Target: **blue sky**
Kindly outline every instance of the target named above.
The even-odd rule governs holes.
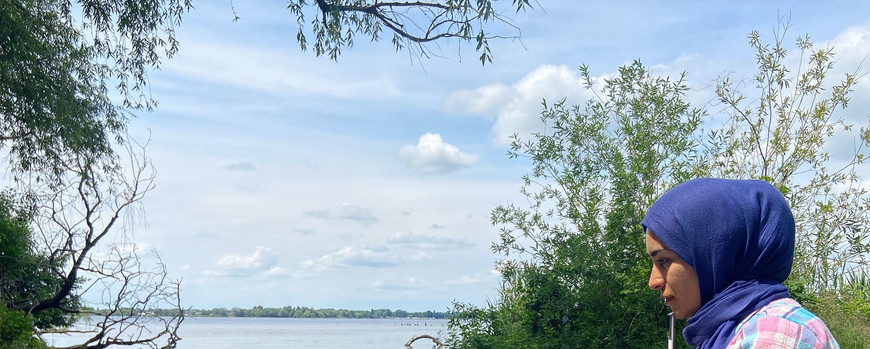
[[[507,159],[506,135],[536,131],[541,99],[567,98],[577,104],[585,98],[577,68],[586,63],[595,77],[612,75],[619,66],[639,58],[657,74],[672,75],[687,70],[693,104],[703,106],[712,99],[712,82],[723,73],[751,76],[755,59],[745,37],[753,29],[770,39],[779,16],[790,15],[792,25],[785,42],[808,33],[820,47],[833,46],[842,67],[853,70],[870,51],[870,3],[837,1],[620,1],[541,1],[530,11],[509,15],[522,30],[522,40],[492,41],[493,63],[481,66],[470,46],[444,41],[434,50],[439,56],[419,61],[404,51],[396,53],[389,42],[371,43],[361,38],[335,62],[301,50],[295,41],[296,23],[283,2],[233,1],[239,21],[234,22],[230,2],[199,2],[178,29],[181,51],[150,76],[151,94],[161,103],[155,112],[140,115],[129,124],[133,136],[152,139],[147,150],[157,169],[156,189],[145,198],[146,223],[134,233],[141,250],[158,250],[173,277],[183,279],[183,302],[193,308],[271,306],[301,306],[364,309],[446,310],[454,300],[481,305],[496,294],[499,278],[492,270],[499,257],[489,250],[499,231],[489,223],[489,213],[496,205],[525,202],[519,193],[521,176],[531,168],[525,161]],[[865,76],[857,87],[846,118],[865,125],[870,111],[870,80]],[[508,3],[496,4],[509,12]]]

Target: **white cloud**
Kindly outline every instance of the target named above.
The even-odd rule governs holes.
[[[445,109],[489,116],[492,113],[496,113],[509,101],[514,97],[516,93],[512,87],[502,84],[494,84],[481,87],[474,90],[462,90],[453,92],[444,103]]]
[[[415,234],[408,232],[396,232],[389,235],[386,241],[388,244],[403,245],[413,248],[444,250],[471,248],[473,244],[466,240],[443,237],[438,237],[422,234]]]
[[[478,274],[476,275],[464,275],[456,279],[449,280],[444,284],[450,286],[463,285],[468,285],[477,284],[485,282],[488,278],[484,276]]]
[[[272,276],[287,275],[286,271],[282,268],[278,266],[275,266],[264,272],[267,275]]]
[[[868,178],[864,180],[858,185],[859,190],[860,189],[870,191],[870,178]],[[866,167],[870,167],[870,166],[864,166]]]
[[[830,41],[815,44],[814,50],[825,49],[832,49],[834,56],[834,67],[827,74],[825,83],[827,87],[820,95],[827,97],[833,92],[831,86],[840,84],[847,74],[855,74],[857,79],[849,94],[850,100],[846,108],[834,110],[832,119],[842,119],[843,124],[852,126],[850,131],[840,127],[836,127],[836,133],[828,139],[824,149],[830,156],[830,163],[829,168],[838,168],[851,161],[861,144],[859,132],[860,128],[870,126],[870,99],[866,98],[870,93],[870,25],[849,27]],[[866,144],[863,153],[868,154]],[[804,103],[804,107],[809,107],[810,103]]]
[[[253,165],[247,162],[237,162],[226,166],[226,169],[232,171],[252,171],[256,168]]]
[[[358,266],[365,267],[392,267],[398,264],[395,256],[389,248],[385,246],[368,246],[364,245],[360,247],[355,247],[351,246],[342,248],[338,251],[328,254],[316,259],[302,260],[301,265],[305,268],[318,271],[340,268],[345,268]]]
[[[269,247],[257,246],[255,252],[251,255],[247,256],[233,255],[229,255],[221,259],[217,264],[221,267],[235,269],[267,269],[277,264],[277,257]]]
[[[346,203],[339,203],[329,209],[323,210],[306,211],[305,215],[328,220],[349,220],[360,223],[365,226],[371,225],[380,221],[371,212],[371,210]]]
[[[372,286],[377,289],[386,290],[391,290],[408,291],[428,288],[428,282],[424,279],[416,277],[405,277],[407,278],[393,279],[389,280],[383,279],[379,279],[373,282]]]
[[[856,129],[867,126],[870,119],[870,99],[866,98],[870,93],[870,25],[864,26],[853,26],[838,35],[824,46],[832,48],[835,55],[835,66],[828,78],[831,83],[837,83],[843,79],[846,73],[856,74],[858,79],[850,95],[851,99],[847,109],[838,115],[843,117],[846,124],[853,124]]]
[[[417,262],[429,261],[433,260],[433,259],[432,255],[424,251],[419,251],[410,256],[410,260]]]
[[[477,159],[477,155],[463,153],[458,148],[443,141],[440,134],[426,133],[420,137],[417,146],[407,145],[399,149],[399,157],[404,161],[416,172],[429,174],[434,173],[443,173],[457,170],[461,168],[471,166]]]
[[[853,67],[865,61],[870,54],[870,24],[863,26],[852,26],[843,31],[832,40],[825,45],[832,48],[837,56],[838,60],[837,64],[841,64]]]
[[[198,80],[212,85],[225,84],[234,89],[242,89],[277,95],[292,94],[299,95],[314,94],[349,98],[363,96],[367,98],[381,98],[398,95],[401,91],[387,78],[352,79],[352,77],[336,76],[340,72],[321,62],[296,54],[292,50],[270,47],[252,47],[240,42],[235,42],[206,37],[185,41],[184,47],[176,57],[162,66],[164,71],[175,76]],[[294,66],[299,69],[287,69],[288,66]]]
[[[217,270],[207,270],[202,273],[206,276],[249,276],[261,273],[271,274],[273,275],[282,270],[277,266],[278,262],[278,256],[269,248],[261,246],[257,246],[253,254],[245,256],[244,255],[232,254],[225,256],[217,262]]]
[[[318,272],[359,267],[368,268],[390,268],[411,263],[430,261],[435,258],[427,251],[421,251],[417,249],[443,250],[467,249],[474,245],[466,240],[398,232],[389,235],[386,239],[387,245],[375,245],[347,246],[317,258],[304,260],[299,263],[303,270],[296,272],[296,276],[310,275],[310,272]]]
[[[516,134],[527,140],[532,134],[543,130],[540,120],[543,98],[550,104],[565,98],[571,104],[577,104],[589,95],[583,86],[579,75],[576,70],[564,65],[542,65],[512,85],[508,86],[500,83],[483,86],[473,90],[459,90],[450,94],[443,105],[445,109],[485,115],[495,114],[496,120],[492,130],[492,142],[497,145],[506,145],[510,143],[512,135]]]

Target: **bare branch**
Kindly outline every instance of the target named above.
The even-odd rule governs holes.
[[[144,156],[145,145],[130,141],[125,143],[128,161],[123,168],[117,158],[77,158],[76,162],[69,164],[64,186],[45,185],[34,224],[41,235],[40,248],[49,251],[50,260],[62,282],[49,297],[36,301],[28,310],[33,314],[53,309],[75,313],[79,311],[65,306],[71,297],[81,298],[85,295],[102,295],[102,302],[90,306],[99,310],[90,313],[91,317],[102,317],[94,328],[87,332],[93,335],[83,343],[72,347],[97,349],[112,346],[146,345],[152,347],[174,348],[180,338],[176,332],[185,315],[180,303],[180,282],[169,279],[165,265],[155,251],[154,265],[149,267],[139,255],[131,238],[130,212],[139,206],[144,195],[154,188],[155,172],[149,159]],[[168,317],[152,316],[150,309],[176,309]],[[123,237],[125,243],[110,243],[111,237]]]

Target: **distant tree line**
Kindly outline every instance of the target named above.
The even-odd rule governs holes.
[[[301,306],[287,306],[279,308],[269,308],[261,306],[256,306],[250,309],[235,308],[191,309],[185,312],[187,316],[211,317],[265,317],[288,318],[353,318],[357,319],[368,318],[423,318],[446,319],[451,317],[453,313],[432,311],[409,312],[404,310],[376,309],[366,310],[328,309],[318,309]],[[172,309],[151,309],[148,315],[165,316],[164,312],[171,313]]]

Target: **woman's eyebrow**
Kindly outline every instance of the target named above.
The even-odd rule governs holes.
[[[658,253],[664,250],[665,249],[658,249],[654,250],[647,253],[652,257],[655,257]]]

